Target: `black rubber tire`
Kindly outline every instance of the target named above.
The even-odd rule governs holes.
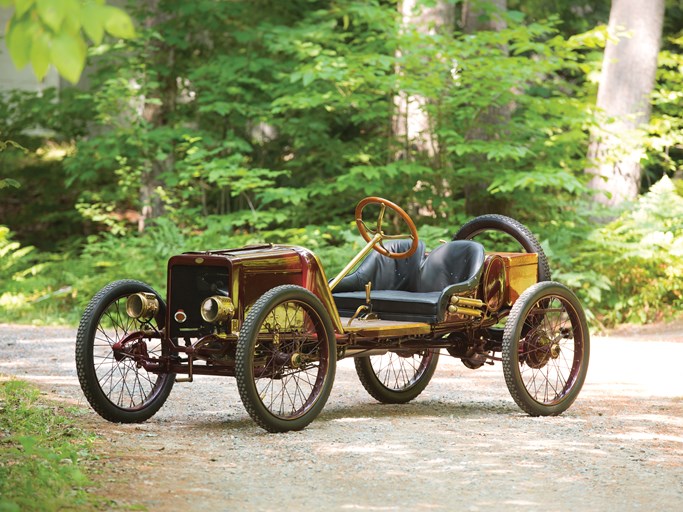
[[[239,393],[246,410],[256,423],[269,432],[277,433],[303,429],[317,417],[325,405],[333,385],[336,368],[336,336],[330,316],[320,300],[307,289],[293,285],[284,285],[269,290],[254,303],[241,328],[237,344],[235,370]],[[274,345],[264,340],[263,327],[271,312],[273,322],[279,322],[274,310],[280,305],[294,303],[307,315],[311,325],[315,330],[314,345],[316,361],[311,367],[317,370],[314,376],[308,373],[309,367],[298,371],[285,356],[289,356],[287,342],[283,345]],[[275,373],[288,371],[285,376],[258,378],[256,374],[257,356],[263,356],[267,362],[259,365],[264,372],[269,368]],[[287,413],[270,410],[277,400],[283,409],[286,395],[294,408],[297,401],[303,401],[299,408]],[[294,394],[284,388],[293,381],[296,387]],[[266,404],[262,398],[266,396],[270,388],[271,404]],[[301,343],[295,334],[290,343],[291,347]],[[312,387],[307,394],[299,388],[300,384]],[[281,392],[273,397],[275,386],[281,386]],[[257,380],[265,384],[265,388],[260,390]],[[278,323],[275,331],[279,336],[281,327]],[[298,350],[290,355],[292,359],[299,354]],[[296,320],[297,315],[296,310],[292,317]],[[286,321],[291,317],[287,312]]]
[[[402,404],[411,401],[423,392],[433,376],[439,360],[439,349],[429,349],[408,357],[392,352],[379,356],[356,357],[354,362],[358,377],[363,386],[370,395],[381,403],[390,404]],[[419,357],[419,363],[411,365],[410,361],[416,361]],[[397,362],[400,366],[398,372],[394,369]],[[391,365],[392,373],[384,372]],[[395,388],[388,385],[392,381],[396,383]],[[408,364],[408,373],[406,373],[406,364]],[[387,358],[386,365],[382,362]]]
[[[520,408],[532,416],[552,416],[561,414],[575,401],[584,383],[588,367],[590,352],[590,338],[584,311],[575,294],[565,286],[556,282],[548,281],[533,285],[522,294],[513,306],[504,330],[502,356],[505,380],[512,397]],[[554,348],[558,352],[555,356],[550,355]]]
[[[93,297],[86,308],[80,322],[76,339],[75,356],[78,379],[86,399],[98,414],[109,421],[120,423],[136,423],[145,421],[154,415],[165,402],[175,382],[175,374],[155,374],[138,367],[127,358],[117,361],[108,347],[131,332],[137,331],[142,323],[127,316],[125,312],[125,300],[131,294],[141,292],[155,293],[160,306],[158,316],[148,323],[158,330],[163,326],[165,315],[165,304],[159,294],[146,284],[136,280],[120,280],[108,284]],[[159,338],[149,339],[148,348],[149,352],[166,355],[167,350]],[[115,322],[115,330],[104,332],[108,321]]]
[[[474,240],[476,236],[486,231],[499,231],[507,234],[514,238],[524,249],[528,253],[538,253],[538,281],[551,281],[551,276],[550,267],[546,256],[540,244],[533,234],[522,224],[514,219],[506,216],[494,214],[489,214],[477,217],[469,221],[458,230],[453,237],[453,240]],[[493,248],[485,248],[488,250],[496,250]]]

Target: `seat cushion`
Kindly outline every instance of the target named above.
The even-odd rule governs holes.
[[[379,313],[382,319],[393,320],[435,322],[438,314],[439,301],[441,292],[420,293],[396,290],[378,290],[370,292],[373,311]],[[341,316],[352,316],[360,305],[365,304],[366,297],[364,292],[342,292],[333,294],[334,299]]]

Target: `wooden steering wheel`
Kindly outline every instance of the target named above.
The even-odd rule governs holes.
[[[376,197],[366,197],[359,202],[355,210],[355,217],[357,226],[361,235],[367,242],[371,242],[374,238],[379,238],[373,249],[385,256],[395,259],[400,259],[407,258],[414,254],[418,247],[418,236],[416,227],[409,215],[401,208],[392,202],[382,198]],[[407,225],[410,232],[409,234],[389,235],[384,234],[382,227],[385,211],[387,207],[396,212]],[[380,211],[375,229],[369,228],[363,220],[362,215],[363,209],[370,204],[380,204]],[[382,244],[383,240],[392,240],[395,239],[411,239],[412,243],[410,247],[407,251],[400,253],[395,253],[390,251]]]

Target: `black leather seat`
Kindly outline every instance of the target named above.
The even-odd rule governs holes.
[[[341,316],[352,316],[360,305],[365,304],[364,286],[368,281],[372,282],[371,300],[373,309],[382,319],[391,320],[416,321],[432,323],[443,320],[451,294],[471,291],[478,286],[484,262],[484,249],[480,244],[470,241],[454,241],[439,246],[424,258],[424,246],[421,242],[416,254],[404,260],[395,260],[373,253],[360,265],[356,271],[343,279],[334,291],[333,296]],[[407,251],[410,241],[403,240],[388,246],[395,252]]]
[[[402,259],[394,259],[384,256],[373,250],[354,272],[343,278],[335,288],[333,293],[363,291],[366,284],[371,281],[373,290],[408,290],[416,288],[419,277],[420,266],[425,256],[425,245],[420,240],[416,252],[408,258]],[[384,245],[390,252],[399,253],[408,251],[412,243],[412,240],[393,240]]]

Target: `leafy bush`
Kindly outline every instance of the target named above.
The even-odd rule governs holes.
[[[615,220],[603,226],[595,226],[588,213],[573,216],[569,221],[553,223],[554,235],[545,240],[553,264],[559,268],[553,276],[577,289],[585,304],[596,318],[609,325],[625,322],[642,323],[670,318],[680,312],[683,301],[683,198],[676,191],[676,186],[665,176]],[[586,208],[586,212],[595,212]]]

